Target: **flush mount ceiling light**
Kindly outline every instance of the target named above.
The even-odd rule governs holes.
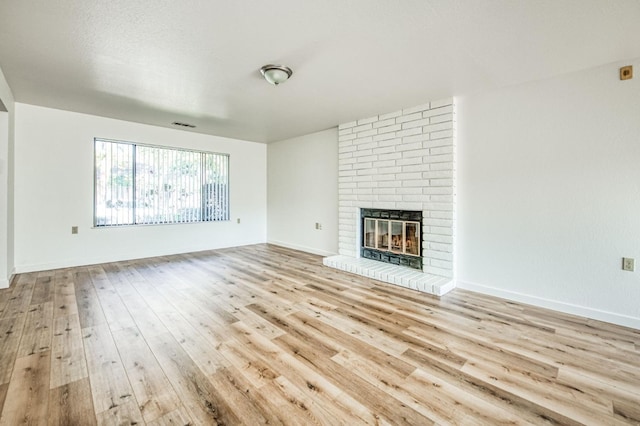
[[[279,65],[273,65],[272,64],[263,66],[260,70],[266,81],[274,85],[278,85],[284,82],[290,78],[293,73],[291,69],[285,66]]]

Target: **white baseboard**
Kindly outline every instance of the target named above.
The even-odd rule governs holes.
[[[180,254],[236,247],[257,244],[264,244],[266,241],[247,241],[225,246],[184,248],[176,250],[172,250],[150,253],[136,253],[116,254],[108,256],[103,256],[80,259],[75,259],[37,264],[19,265],[14,268],[14,273],[23,273],[34,272],[58,269],[91,265],[114,262],[147,258]]]
[[[295,244],[288,243],[276,240],[268,240],[267,243],[283,247],[301,251],[313,254],[324,256],[331,256],[336,254],[336,253],[314,248],[304,246]]]
[[[636,329],[640,329],[640,318],[600,310],[558,301],[525,294],[469,282],[463,281],[457,281],[458,288],[498,297],[509,300],[528,304],[561,312],[575,315],[619,325]]]
[[[4,289],[9,288],[9,285],[11,281],[10,279],[0,279],[0,289]]]

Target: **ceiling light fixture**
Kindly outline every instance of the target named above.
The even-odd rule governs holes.
[[[290,78],[293,73],[291,69],[288,67],[280,65],[273,65],[272,64],[263,66],[260,70],[266,81],[274,85],[278,85],[286,81]]]

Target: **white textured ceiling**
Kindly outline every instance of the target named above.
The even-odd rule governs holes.
[[[0,65],[17,101],[27,103],[169,127],[172,121],[195,123],[197,132],[262,142],[279,140],[328,128],[343,122],[416,105],[429,100],[553,76],[624,59],[640,57],[640,0],[226,0],[0,0]],[[294,69],[292,80],[276,88],[263,81],[258,68],[267,63],[281,63]]]

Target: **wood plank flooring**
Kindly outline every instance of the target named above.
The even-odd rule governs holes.
[[[256,424],[329,425],[529,424],[606,425],[640,424],[640,331],[550,311],[456,289],[441,299],[324,267],[320,257],[269,245],[268,244],[18,275],[11,288],[0,291],[0,425],[38,424],[65,425],[167,425]]]

